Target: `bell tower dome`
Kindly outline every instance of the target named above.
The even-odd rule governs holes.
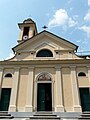
[[[27,40],[28,39],[36,35],[37,34],[37,30],[36,23],[31,19],[29,18],[25,20],[24,19],[23,23],[18,23],[18,25],[20,29],[20,33],[18,43],[20,43]]]

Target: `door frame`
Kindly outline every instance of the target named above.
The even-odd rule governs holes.
[[[52,88],[51,87],[52,87],[51,83],[38,83],[38,85],[37,85],[37,111],[52,111]],[[49,94],[50,100],[49,103],[50,103],[50,108],[48,108],[48,105],[47,105],[48,103],[46,99],[46,94]],[[44,103],[41,102],[40,101],[41,100],[41,96],[40,95],[41,95],[41,92],[42,90],[45,90],[43,91],[44,93],[42,95],[43,96]],[[39,107],[39,102],[40,102],[40,104],[42,107]],[[48,92],[46,93],[46,91]],[[47,89],[49,89],[47,90]],[[41,91],[40,90],[41,90]],[[49,90],[49,91],[48,90]],[[43,95],[44,95],[44,96]],[[47,103],[46,102],[47,102]],[[43,106],[44,105],[44,106]]]
[[[35,84],[35,89],[34,94],[35,104],[34,102],[35,106],[34,110],[37,111],[37,95],[38,91],[37,90],[39,82],[40,83],[44,83],[42,84],[46,83],[50,83],[51,84],[51,88],[52,98],[52,111],[54,111],[54,88],[53,81],[36,81]]]
[[[90,93],[90,88],[88,87],[80,87],[79,90],[80,102],[82,110],[82,112],[86,112],[87,111],[83,111],[82,100],[80,92],[80,89],[86,89],[84,88],[88,89],[89,95]],[[90,111],[89,110],[89,112],[90,112]]]
[[[8,111],[10,104],[10,100],[11,92],[11,88],[1,88],[0,97],[0,103],[2,99],[2,96],[3,94],[4,96],[3,91],[7,90],[5,91],[9,91],[9,95],[8,93],[9,96],[9,100],[8,103],[7,110],[3,110],[6,111]],[[0,110],[0,111],[4,111],[2,110]]]

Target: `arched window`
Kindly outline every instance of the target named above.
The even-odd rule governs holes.
[[[83,72],[82,72],[78,73],[78,75],[79,77],[84,76],[85,76],[87,75]]]
[[[37,54],[36,57],[53,57],[53,55],[51,51],[46,49],[42,49],[44,50],[40,50]]]
[[[38,79],[38,81],[51,81],[51,77],[46,73],[44,73],[40,75]]]
[[[12,74],[10,73],[8,73],[4,76],[7,77],[12,77]]]

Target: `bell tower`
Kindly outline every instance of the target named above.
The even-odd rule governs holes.
[[[36,24],[32,19],[28,18],[29,19],[24,20],[23,23],[18,23],[19,29],[20,27],[20,33],[18,43],[19,45],[22,41],[23,42],[32,37],[36,35],[37,33],[37,29]]]

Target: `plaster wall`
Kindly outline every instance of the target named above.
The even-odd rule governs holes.
[[[3,72],[3,77],[2,84],[2,88],[12,88],[13,77],[14,71],[14,70],[9,68],[5,68]],[[12,74],[12,78],[6,77],[4,76],[8,73],[11,73]]]
[[[17,111],[24,111],[25,110],[26,100],[27,87],[28,73],[28,69],[26,68],[22,68],[20,71],[20,75],[19,86],[18,91],[17,104]]]
[[[62,67],[61,70],[62,89],[63,104],[65,111],[69,112],[73,111],[73,93],[72,89],[71,74],[71,69],[68,67]],[[24,68],[22,68],[24,67],[20,68],[18,88],[17,101],[17,111],[25,111],[26,102],[27,96],[27,88],[29,77],[29,71],[28,67]],[[53,106],[56,107],[57,103],[56,96],[55,98],[56,94],[56,81],[55,77],[56,73],[56,69],[57,68],[48,66],[42,65],[44,66],[39,66],[34,68],[33,73],[33,89],[32,98],[33,100],[32,105],[35,109],[35,104],[36,100],[35,100],[36,98],[34,94],[35,92],[35,82],[37,81],[37,77],[39,74],[44,72],[49,73],[52,79],[53,85]],[[77,67],[76,69],[76,73],[78,82],[78,86],[79,88],[82,87],[90,87],[89,84],[88,74],[88,70],[87,67]],[[2,88],[10,88],[14,87],[12,85],[14,78],[13,80],[14,74],[14,69],[7,68],[7,69],[5,68],[3,73]],[[10,73],[9,72],[13,74],[12,78],[6,78],[4,77],[6,73]],[[85,72],[86,74],[86,76],[84,77],[78,77],[78,73],[81,72]]]
[[[65,111],[69,111],[67,112],[73,111],[73,101],[72,94],[71,83],[70,72],[70,68],[62,68],[62,74],[63,88],[63,94],[64,100],[63,98],[64,102]]]
[[[86,66],[82,67],[81,65],[81,67],[77,67],[76,71],[77,69],[77,74],[78,84],[79,87],[89,87],[89,81],[88,74],[88,70]],[[87,75],[85,76],[78,76],[78,75],[80,72],[83,72]]]

